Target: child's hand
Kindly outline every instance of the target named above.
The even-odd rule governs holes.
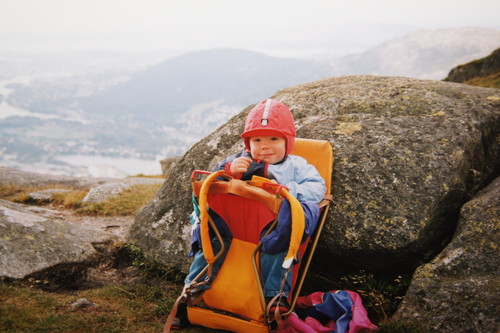
[[[230,167],[230,173],[236,176],[239,176],[246,172],[248,169],[252,160],[251,158],[245,157],[238,157],[231,162]]]

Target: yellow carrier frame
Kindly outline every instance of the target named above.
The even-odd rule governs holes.
[[[208,194],[230,194],[258,201],[277,216],[282,198],[290,201],[292,213],[292,234],[299,233],[294,238],[293,234],[287,258],[297,258],[297,252],[300,251],[300,272],[297,264],[294,268],[293,290],[289,296],[290,310],[279,315],[285,317],[293,311],[318,242],[332,200],[331,191],[331,179],[333,163],[332,147],[328,141],[296,138],[292,154],[300,156],[316,167],[320,174],[324,178],[327,189],[326,196],[320,204],[320,215],[316,230],[305,245],[299,246],[304,228],[303,214],[298,213],[302,209],[296,199],[290,196],[285,188],[277,186],[272,190],[273,185],[266,179],[255,178],[248,182],[232,179],[225,181],[217,180],[224,172],[211,173],[206,179],[199,181],[193,178],[193,190],[200,203],[202,244],[208,266],[198,275],[182,297],[187,297],[188,306],[187,311],[190,324],[236,332],[261,333],[269,331],[268,317],[259,268],[259,252],[262,245],[260,241],[256,244],[234,238],[233,239],[220,270],[208,289],[199,297],[194,297],[190,290],[207,282],[210,277],[213,263],[220,259],[225,252],[224,243],[214,222],[208,214]],[[221,248],[214,256],[209,235],[209,225],[219,240]],[[276,218],[268,233],[277,225]]]

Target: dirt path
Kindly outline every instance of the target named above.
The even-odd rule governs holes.
[[[87,226],[97,228],[117,236],[120,240],[124,241],[127,235],[128,231],[134,220],[135,216],[118,216],[106,217],[84,216],[79,215],[69,210],[62,210],[64,211],[59,211],[64,220],[70,222],[84,226]]]
[[[36,214],[44,217],[50,219],[65,221],[84,226],[96,228],[102,230],[115,236],[121,241],[125,240],[129,230],[136,216],[112,216],[108,217],[94,216],[88,216],[77,214],[73,210],[60,208],[53,205],[45,205],[43,206],[26,206],[29,210]]]

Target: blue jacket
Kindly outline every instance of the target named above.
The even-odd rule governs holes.
[[[323,199],[326,192],[326,188],[324,180],[314,166],[307,163],[305,159],[299,156],[293,155],[289,155],[280,162],[275,164],[270,164],[263,162],[252,161],[247,172],[244,173],[241,180],[249,180],[255,175],[264,177],[275,180],[279,183],[286,186],[291,194],[301,202],[308,202],[319,203]],[[212,171],[224,170],[226,165],[239,157],[252,157],[248,151],[244,151],[233,155],[223,161],[218,163]]]

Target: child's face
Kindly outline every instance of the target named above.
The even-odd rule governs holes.
[[[253,158],[253,159],[262,161],[267,163],[274,164],[279,162],[285,157],[286,149],[286,141],[284,137],[272,136],[259,136],[255,137],[251,137],[249,141],[250,145],[250,152]]]

